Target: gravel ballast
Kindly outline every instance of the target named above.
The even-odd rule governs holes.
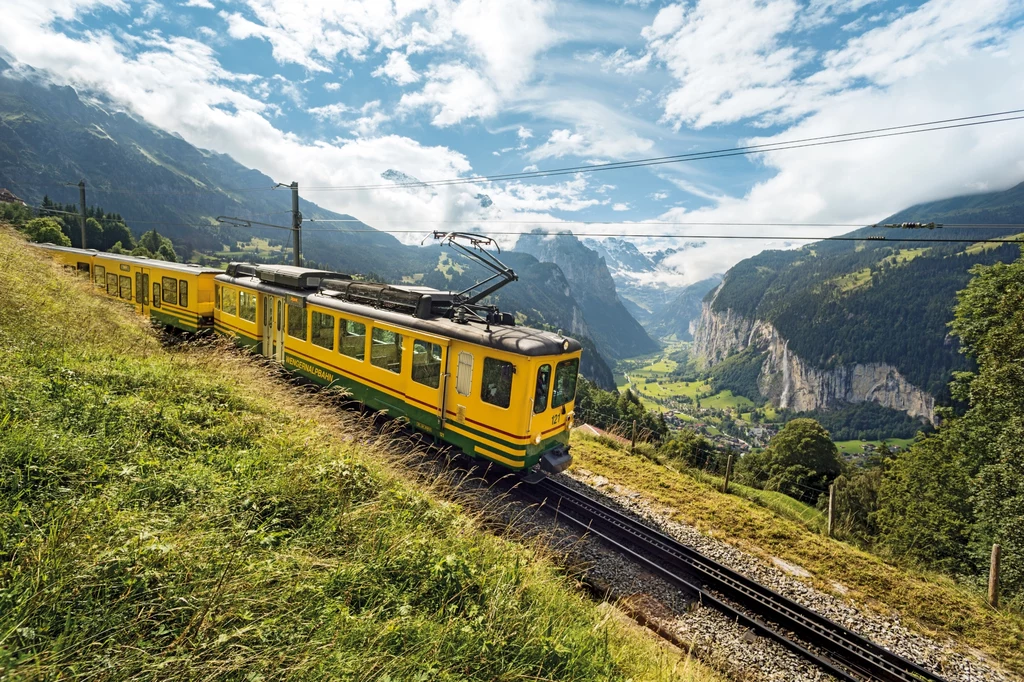
[[[637,492],[618,485],[583,468],[577,468],[559,476],[559,480],[589,495],[601,498],[718,562],[753,579],[909,660],[913,661],[952,682],[1008,682],[1018,678],[1002,671],[951,641],[938,641],[911,631],[902,624],[897,614],[888,616],[860,607],[851,600],[823,592],[799,579],[811,577],[807,570],[776,558],[770,563],[670,518],[671,510],[663,508]],[[823,679],[828,677],[776,643],[756,637],[711,609],[698,606],[677,617],[675,631],[684,639],[691,640],[697,653],[711,662],[720,664],[724,661],[745,679]],[[618,579],[627,594],[638,591],[635,580]],[[654,598],[666,605],[674,604],[653,593]],[[614,569],[602,569],[598,563],[592,570],[604,573]],[[846,591],[841,585],[835,585],[837,593]],[[641,571],[634,566],[633,573]]]

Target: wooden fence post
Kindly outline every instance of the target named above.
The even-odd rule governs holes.
[[[834,514],[835,508],[834,504],[835,496],[835,483],[832,483],[829,488],[829,501],[828,508],[827,531],[827,536],[832,537],[834,524]]]
[[[998,608],[999,600],[999,592],[998,588],[999,578],[999,569],[1001,548],[999,544],[994,544],[992,547],[990,569],[988,595],[988,601],[993,608]]]
[[[727,463],[722,492],[727,494],[730,480],[732,466],[733,460],[733,455],[729,454],[727,459]]]
[[[636,435],[637,421],[633,419],[632,424],[631,447],[631,454],[635,454],[636,439]]]

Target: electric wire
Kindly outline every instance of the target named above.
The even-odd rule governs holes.
[[[344,191],[448,186],[471,183],[497,182],[642,167],[754,154],[900,136],[919,133],[970,127],[1024,119],[1024,108],[1000,112],[866,130],[854,132],[743,146],[668,156],[645,158],[625,161],[504,174],[471,176],[429,181],[412,180],[407,182],[360,185],[320,186],[305,187],[302,191]]]
[[[877,235],[859,237],[843,236],[789,235],[656,233],[563,232],[559,233],[539,233],[543,236],[562,237],[585,237],[644,238],[705,240],[788,241],[806,241],[811,242],[832,241],[911,243],[957,243],[974,244],[978,243],[1015,244],[1024,243],[1024,235],[1020,238],[943,238],[921,237],[893,237]],[[134,224],[157,224],[199,228],[226,227],[257,230],[262,229],[283,229],[290,232],[294,228],[233,224],[229,223],[209,224],[180,223],[152,221],[134,221],[123,219],[104,219],[115,223]],[[327,228],[300,228],[301,232],[331,232],[339,234],[424,234],[423,230],[372,229],[346,230]],[[482,236],[522,236],[536,233],[517,231],[490,231],[473,232]],[[992,224],[988,227],[1024,229],[1024,224]],[[43,209],[51,212],[74,216],[81,214]],[[968,228],[981,226],[963,224],[958,227]],[[737,226],[751,226],[738,222]]]

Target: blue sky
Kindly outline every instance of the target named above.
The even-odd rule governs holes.
[[[383,229],[450,225],[524,229],[557,221],[657,221],[638,230],[707,233],[708,229],[660,225],[672,221],[870,222],[914,202],[1005,186],[1024,180],[1024,125],[1014,123],[892,140],[568,177],[423,190],[313,191],[313,187],[376,184],[389,168],[424,180],[567,166],[728,147],[753,141],[788,139],[1024,107],[1022,3],[1011,0],[931,0],[914,4],[865,0],[752,0],[669,2],[650,0],[184,0],[173,2],[113,0],[1,1],[0,50],[8,59],[50,72],[54,81],[101,93],[153,124],[180,134],[195,145],[223,152],[284,182],[297,180],[306,197]],[[683,254],[673,261],[679,282],[694,281],[778,242],[730,242]],[[569,226],[580,231],[629,232],[634,225]],[[480,206],[479,192],[493,197],[493,206]]]

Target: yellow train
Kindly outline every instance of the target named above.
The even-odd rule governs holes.
[[[232,263],[226,271],[79,249],[42,245],[68,268],[89,276],[96,287],[110,297],[122,299],[159,323],[192,332],[212,329],[320,385],[342,387],[367,406],[407,420],[413,428],[456,447],[471,456],[534,476],[562,471],[571,463],[567,436],[572,423],[581,346],[576,340],[551,332],[513,325],[511,316],[475,303],[501,284],[473,296],[421,287],[357,282],[346,275],[290,266]],[[515,278],[509,269],[500,275],[507,281]]]

